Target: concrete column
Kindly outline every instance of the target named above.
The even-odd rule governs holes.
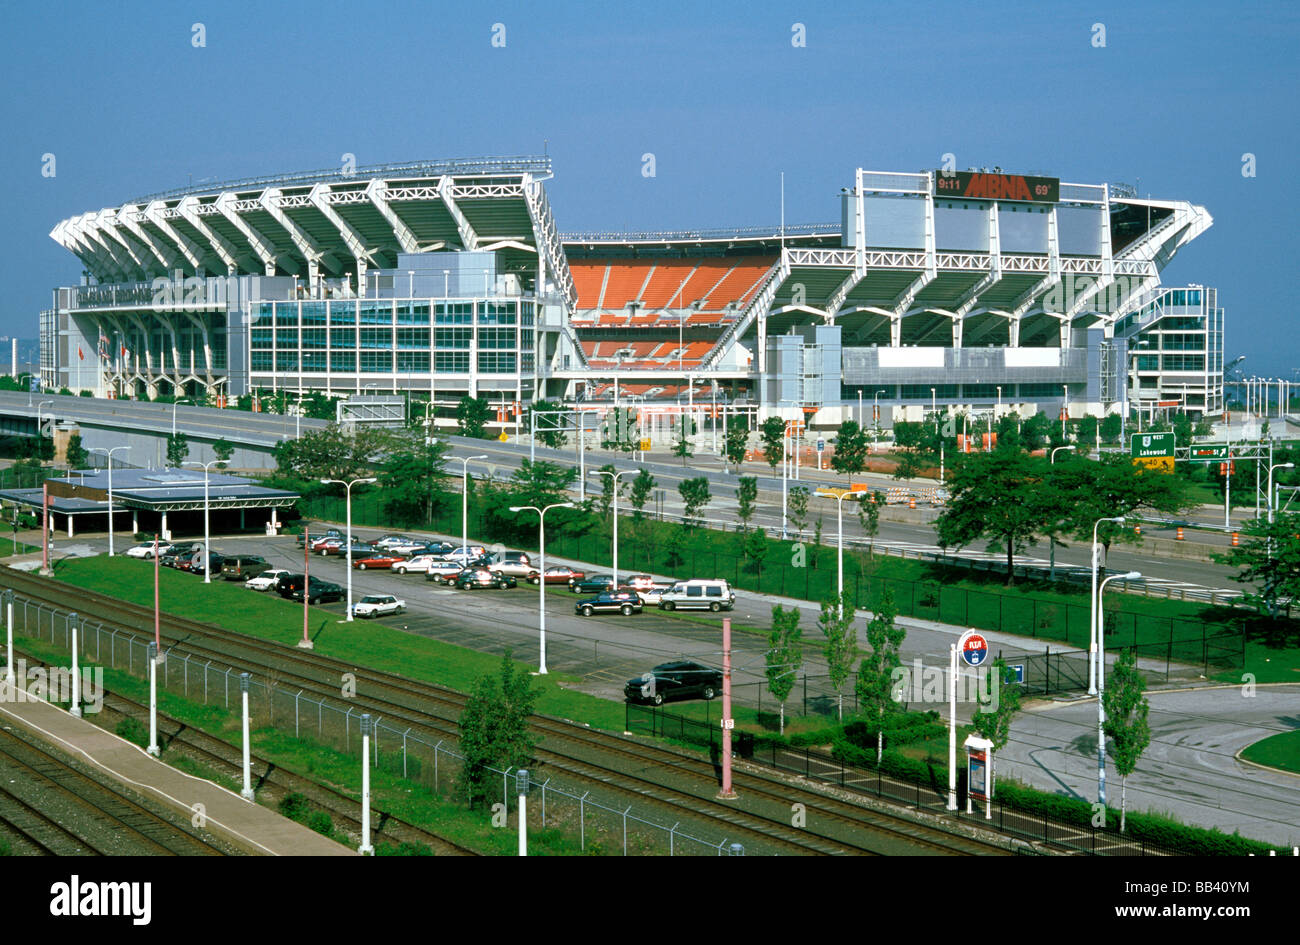
[[[132,529],[133,535],[139,533],[138,515],[138,511],[132,511]]]
[[[74,518],[70,513],[67,517],[67,536],[70,538],[74,537]]]
[[[242,532],[245,528],[245,509],[241,507],[239,511],[240,521],[240,529]]]
[[[167,514],[164,510],[161,514],[161,522],[160,529],[162,541],[170,541],[171,538],[167,523]]]

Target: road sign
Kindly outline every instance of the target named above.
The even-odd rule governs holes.
[[[1229,444],[1202,444],[1190,446],[1189,451],[1189,460],[1195,460],[1216,461],[1228,459],[1231,448]]]
[[[1163,457],[1172,458],[1175,454],[1176,438],[1175,433],[1171,432],[1143,433],[1133,434],[1131,438],[1131,458],[1136,459]]]
[[[962,660],[969,666],[976,667],[984,663],[988,654],[988,644],[986,639],[974,630],[970,630],[963,634],[959,641],[959,649]]]
[[[1008,683],[1023,684],[1025,680],[1025,664],[1009,664],[1007,667],[1007,677],[1004,681]]]
[[[816,451],[820,453],[824,452],[825,448],[825,440],[820,438],[816,442]]]
[[[639,447],[640,451],[645,452],[651,450],[651,442],[650,438],[641,438],[639,442]]]
[[[509,438],[508,434],[504,432],[501,432],[498,437],[499,442],[508,442]]]
[[[1158,469],[1167,472],[1173,472],[1175,467],[1175,460],[1173,456],[1167,457],[1158,457],[1136,458],[1132,460],[1133,464],[1142,466],[1149,469]]]

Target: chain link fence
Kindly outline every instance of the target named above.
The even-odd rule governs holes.
[[[585,789],[553,777],[534,782],[529,793],[535,828],[559,830],[577,839],[582,852],[599,855],[733,855],[738,852],[771,853],[760,844],[737,849],[733,837],[710,838],[706,818],[670,823],[623,801],[617,791],[597,786]],[[158,668],[157,686],[195,701],[238,712],[241,704],[240,673],[257,671],[250,681],[250,714],[277,730],[349,754],[360,749],[362,708],[341,698],[336,702],[279,684],[274,671],[251,666],[247,670],[187,653],[181,645],[167,648]],[[464,762],[455,739],[438,737],[402,723],[390,723],[380,714],[371,713],[373,728],[371,765],[375,768],[427,788],[441,796],[456,796],[455,783]],[[77,615],[80,655],[104,666],[147,678],[151,638]],[[13,632],[71,650],[74,612],[15,595]],[[504,771],[490,767],[486,770],[501,780],[500,811],[507,816],[517,805],[514,768]]]

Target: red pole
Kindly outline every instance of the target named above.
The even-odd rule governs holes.
[[[300,646],[309,649],[313,646],[309,636],[309,571],[310,549],[310,536],[309,529],[304,528],[304,577],[303,598],[304,602],[303,619],[303,636]]]
[[[158,535],[155,534],[153,551],[154,567],[154,594],[155,654],[161,655],[160,634],[160,613],[159,590],[159,562]]]
[[[723,619],[723,687],[721,756],[722,776],[721,788],[717,796],[724,799],[733,799],[738,797],[732,785],[731,755],[732,751],[732,728],[734,724],[731,713],[731,618],[727,617]]]
[[[48,483],[43,483],[43,505],[42,528],[43,535],[42,546],[43,556],[42,571],[47,574],[49,570],[49,516]]]

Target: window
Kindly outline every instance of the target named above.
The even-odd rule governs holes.
[[[436,372],[441,373],[467,373],[469,369],[469,352],[451,351],[438,351],[435,357]]]
[[[274,339],[272,330],[268,329],[253,329],[250,333],[250,341],[252,349],[267,349],[272,348]]]
[[[298,351],[277,351],[275,358],[275,367],[277,371],[284,371],[295,372],[299,370]]]
[[[269,351],[253,351],[251,359],[251,369],[254,371],[264,371],[269,372],[273,370],[273,354]]]
[[[302,358],[302,370],[305,372],[317,372],[324,373],[326,370],[326,353],[324,350],[304,352]]]
[[[331,351],[329,361],[331,371],[347,373],[355,373],[357,366],[357,356],[355,352],[347,352]]]
[[[304,325],[324,325],[326,322],[326,303],[322,302],[304,302],[302,305],[302,321]]]
[[[410,328],[398,327],[397,332],[397,345],[399,349],[410,349],[415,348],[427,350],[430,346],[430,329],[426,327],[422,328]]]
[[[297,329],[290,329],[278,328],[276,331],[276,347],[281,349],[296,348],[298,345],[299,335]]]
[[[1019,396],[1023,398],[1063,398],[1063,385],[1054,383],[1039,383],[1035,384],[1019,384]]]
[[[472,325],[473,313],[472,303],[464,302],[438,302],[435,307],[435,324],[440,325]]]
[[[378,303],[370,302],[360,304],[360,324],[365,325],[391,325],[393,321],[392,303]]]
[[[275,307],[275,324],[278,326],[296,326],[298,323],[298,303],[278,303]]]
[[[402,373],[428,373],[430,368],[430,356],[428,351],[399,351],[397,353],[397,372]]]
[[[339,348],[352,349],[356,348],[356,330],[350,328],[346,329],[330,329],[330,346],[337,349]]]
[[[1205,371],[1205,359],[1203,355],[1164,355],[1164,371]]]
[[[360,348],[365,349],[373,349],[380,348],[392,350],[392,330],[388,328],[360,328]]]
[[[350,301],[346,302],[332,301],[329,305],[329,320],[332,325],[356,324],[357,318],[357,303]]]
[[[441,349],[466,349],[470,347],[472,329],[467,327],[453,327],[451,328],[438,328],[436,335],[436,348]]]
[[[326,348],[327,329],[323,328],[303,328],[301,335],[303,348]]]
[[[959,397],[959,385],[945,385],[902,385],[901,398],[911,400],[929,400],[933,397],[937,399],[954,399]]]
[[[1156,355],[1138,355],[1136,358],[1136,368],[1140,371],[1154,371],[1159,370],[1159,357]]]
[[[478,343],[480,349],[515,349],[515,328],[478,328]]]
[[[391,373],[393,369],[393,353],[391,349],[382,351],[364,350],[360,352],[360,369],[362,373]]]
[[[703,588],[698,585],[687,586],[687,597],[703,597]]]
[[[485,373],[513,373],[516,369],[516,355],[512,353],[489,351],[479,351],[478,356],[478,371]]]

